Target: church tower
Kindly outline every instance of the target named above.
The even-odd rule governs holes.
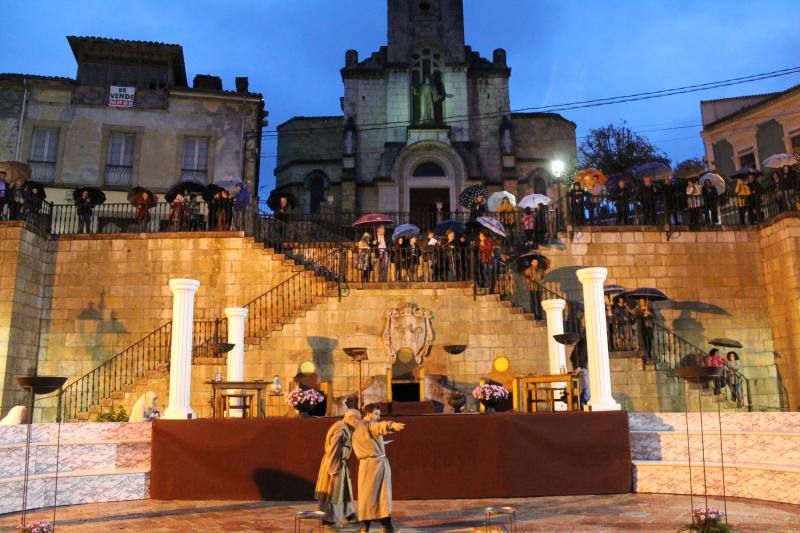
[[[445,62],[451,63],[460,63],[465,61],[463,8],[462,0],[388,0],[388,62],[393,63],[405,63],[416,49],[425,46],[436,48],[443,56]]]

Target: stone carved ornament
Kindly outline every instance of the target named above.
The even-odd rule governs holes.
[[[386,348],[389,354],[390,362],[394,364],[400,350],[407,349],[411,351],[417,364],[421,364],[424,356],[430,347],[434,337],[434,333],[431,322],[432,314],[430,310],[420,308],[412,304],[408,304],[386,311],[386,324],[383,335]]]

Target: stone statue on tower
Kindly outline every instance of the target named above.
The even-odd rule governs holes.
[[[432,81],[430,75],[425,74],[423,81],[419,86],[412,89],[414,94],[418,99],[418,104],[417,108],[418,112],[416,123],[420,125],[434,125],[436,122],[436,104],[444,100],[445,96]]]

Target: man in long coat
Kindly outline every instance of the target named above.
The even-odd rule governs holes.
[[[355,430],[353,436],[353,450],[359,460],[358,487],[358,515],[362,523],[361,532],[369,531],[371,521],[380,520],[383,531],[388,532],[394,531],[391,520],[392,495],[391,490],[391,469],[385,454],[384,435],[403,430],[406,424],[380,421],[380,410],[376,404],[369,404],[364,409],[364,417]]]
[[[320,465],[317,482],[314,495],[319,504],[319,509],[326,513],[325,521],[332,523],[341,523],[356,519],[353,503],[352,487],[347,463],[352,449],[352,431],[360,421],[360,414],[357,410],[349,409],[345,414],[342,420],[335,422],[328,430],[325,440],[325,452]]]

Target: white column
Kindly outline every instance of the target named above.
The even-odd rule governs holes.
[[[245,322],[248,312],[247,308],[237,308],[231,307],[224,310],[227,321],[227,342],[234,345],[233,349],[228,353],[227,360],[227,381],[244,381],[244,352]],[[234,409],[230,412],[233,417],[241,417],[242,413],[241,409]],[[237,399],[231,399],[232,405],[240,406],[241,400]]]
[[[563,311],[566,305],[566,301],[562,299],[551,299],[540,302],[546,314],[548,346],[549,356],[549,374],[557,374],[561,373],[562,368],[566,368],[566,363],[565,346],[554,339],[554,336],[564,332],[563,325]],[[567,405],[558,401],[555,405],[555,410],[562,411],[567,409]],[[552,385],[556,388],[564,388],[567,384],[563,382]],[[557,398],[562,398],[559,393]]]
[[[194,297],[200,285],[199,281],[190,279],[173,279],[169,281],[169,286],[173,294],[173,307],[171,341],[169,403],[162,418],[169,419],[178,419],[197,418],[190,405],[193,332]]]
[[[583,286],[584,316],[586,332],[588,359],[590,398],[587,409],[594,411],[613,410],[620,410],[620,405],[612,398],[605,306],[603,284],[607,276],[607,269],[600,267],[579,269],[576,274]]]

